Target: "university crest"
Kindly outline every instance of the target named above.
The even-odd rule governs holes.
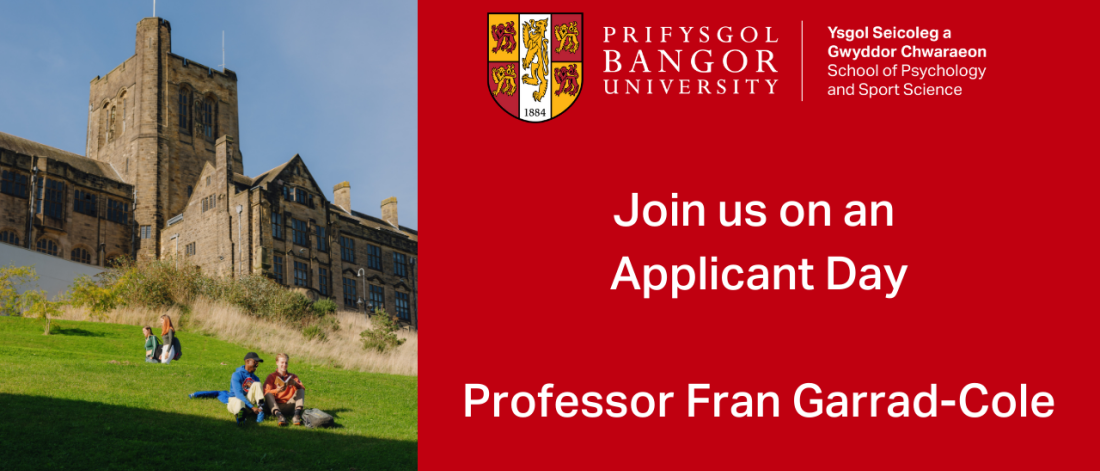
[[[570,108],[578,98],[583,82],[583,13],[489,13],[488,18],[488,86],[490,94],[504,111],[519,119],[529,122],[542,122],[555,118]]]

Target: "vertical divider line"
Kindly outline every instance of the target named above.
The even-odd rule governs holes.
[[[800,74],[801,72],[800,81],[801,101],[805,102],[804,101],[804,19],[800,23]]]

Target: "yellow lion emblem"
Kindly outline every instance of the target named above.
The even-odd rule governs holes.
[[[538,90],[533,93],[534,100],[538,102],[545,96],[547,88],[547,78],[549,71],[548,54],[549,42],[546,36],[547,19],[527,21],[523,25],[523,42],[526,49],[526,55],[522,62],[522,69],[531,71],[522,77],[523,84],[538,85]]]

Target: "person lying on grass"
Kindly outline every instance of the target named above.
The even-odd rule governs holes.
[[[256,422],[261,423],[265,416],[263,409],[264,404],[263,387],[259,379],[254,373],[259,363],[263,362],[255,352],[248,352],[245,356],[243,365],[233,372],[231,379],[230,392],[227,404],[228,411],[234,415],[238,424],[244,424],[246,412],[250,410],[257,415]]]
[[[277,370],[268,375],[264,383],[264,391],[266,403],[277,420],[280,427],[287,424],[284,414],[289,414],[293,409],[293,425],[303,425],[301,416],[303,411],[305,389],[297,375],[288,372],[289,355],[280,352],[277,356]]]
[[[147,326],[142,328],[145,339],[146,362],[153,363],[159,363],[156,357],[161,346],[158,337],[154,335],[150,327]]]

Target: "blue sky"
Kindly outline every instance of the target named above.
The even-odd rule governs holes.
[[[351,184],[353,209],[380,217],[380,201],[390,196],[398,197],[400,224],[417,228],[417,2],[158,0],[156,14],[172,23],[172,52],[212,68],[221,64],[221,33],[225,31],[226,67],[238,73],[239,140],[247,175],[255,176],[300,153],[331,202],[333,185],[347,179]],[[153,0],[125,0],[105,2],[35,0],[31,2],[0,0],[0,131],[84,155],[89,83],[96,76],[105,74],[134,54],[136,25],[141,18],[153,16]]]

